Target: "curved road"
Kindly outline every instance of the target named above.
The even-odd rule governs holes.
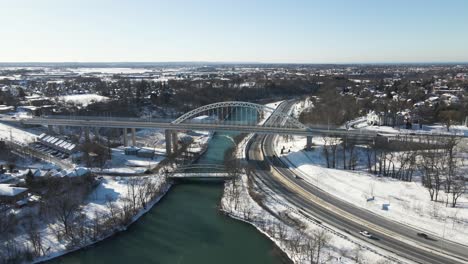
[[[274,155],[273,147],[274,135],[257,136],[252,139],[246,158],[257,168],[255,173],[259,180],[263,181],[268,187],[280,194],[287,200],[301,209],[303,213],[333,226],[351,235],[365,240],[369,243],[381,248],[418,263],[468,263],[468,247],[439,238],[425,239],[417,236],[418,230],[389,220],[353,205],[331,195],[303,180],[297,178],[294,172],[281,160]],[[360,230],[366,230],[375,235],[376,239],[367,239],[359,235]],[[289,101],[279,106],[278,111],[288,110],[293,103]]]

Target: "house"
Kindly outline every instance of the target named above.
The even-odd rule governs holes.
[[[405,124],[411,123],[411,118],[409,113],[407,112],[389,113],[391,112],[378,112],[372,111],[367,114],[366,120],[367,118],[367,124],[373,126],[371,125],[382,126],[399,126]]]
[[[445,93],[441,95],[440,98],[446,105],[455,105],[459,103],[460,101],[460,99],[456,96],[452,94],[448,93]]]
[[[134,155],[138,157],[147,158],[154,158],[155,154],[155,151],[151,149],[134,147],[135,146],[130,146],[132,147],[126,147],[124,150],[125,155]]]
[[[26,197],[27,195],[27,188],[17,187],[12,186],[9,184],[0,184],[0,202],[5,203],[13,203]]]
[[[36,106],[18,106],[17,108],[18,112],[24,112],[31,116],[40,116],[41,112],[40,113],[41,108]]]
[[[140,148],[133,146],[128,146],[130,147],[126,147],[124,150],[125,155],[137,155],[137,154],[140,149]]]
[[[155,154],[154,150],[143,148],[139,150],[136,155],[137,157],[146,158],[154,158]]]
[[[0,114],[3,114],[8,113],[14,111],[14,107],[12,106],[0,105]]]

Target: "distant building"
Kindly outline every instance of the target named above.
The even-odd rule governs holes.
[[[378,112],[372,111],[367,114],[367,124],[373,126],[371,125],[380,126],[402,126],[400,125],[411,123],[411,118],[409,114],[410,113],[404,112],[393,113],[385,112]]]
[[[14,111],[14,107],[12,106],[0,105],[0,114],[3,114],[8,113]]]
[[[151,149],[135,147],[136,146],[129,146],[131,147],[126,147],[124,150],[125,155],[133,155],[138,157],[147,158],[154,158],[155,154],[155,151]]]
[[[48,147],[64,153],[71,154],[77,151],[77,145],[66,140],[62,139],[42,133],[37,139],[40,143]]]
[[[18,112],[24,112],[28,114],[28,115],[35,116],[39,116],[41,114],[41,110],[40,107],[34,106],[18,106],[17,109]]]
[[[13,203],[26,197],[27,195],[27,188],[17,187],[12,186],[9,184],[0,184],[0,202],[5,203]]]

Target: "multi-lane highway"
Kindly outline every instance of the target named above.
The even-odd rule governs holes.
[[[371,212],[353,205],[329,194],[309,183],[296,177],[295,172],[289,168],[283,161],[275,156],[273,149],[274,135],[258,135],[253,138],[247,153],[248,160],[257,168],[255,173],[258,178],[271,189],[283,196],[286,200],[299,208],[307,215],[330,225],[348,235],[352,235],[369,243],[405,258],[420,263],[468,263],[468,247],[439,238],[427,239],[417,236],[419,231],[408,226],[388,220]],[[369,239],[359,235],[361,230],[366,230],[375,235],[376,239]],[[278,111],[286,111],[293,104],[289,101],[279,106]]]

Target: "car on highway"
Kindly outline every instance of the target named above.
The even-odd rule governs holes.
[[[361,231],[358,233],[365,237],[369,238],[373,238],[373,235],[367,231],[363,230],[364,231]]]
[[[423,233],[417,233],[418,236],[424,238],[425,239],[429,239],[429,236],[427,234]]]

